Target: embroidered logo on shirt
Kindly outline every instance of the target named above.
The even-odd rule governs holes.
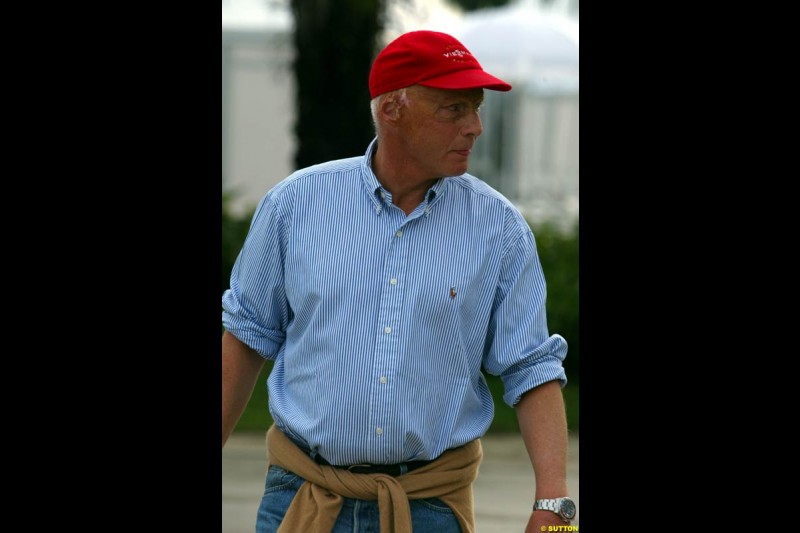
[[[451,299],[453,299],[456,297],[457,293],[455,287],[451,287],[450,290],[449,294]]]

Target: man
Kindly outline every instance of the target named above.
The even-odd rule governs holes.
[[[480,439],[491,423],[494,403],[480,369],[503,378],[506,403],[515,407],[535,475],[536,500],[526,532],[567,524],[575,514],[566,487],[567,430],[561,387],[567,382],[562,363],[568,349],[562,336],[548,334],[545,312],[545,283],[530,227],[508,200],[466,171],[471,150],[483,128],[478,113],[484,90],[510,91],[511,85],[485,72],[464,45],[445,33],[418,31],[404,34],[386,47],[374,61],[369,80],[376,134],[365,155],[299,170],[273,188],[261,201],[223,299],[223,447],[245,407],[265,358],[276,361],[269,378],[269,408],[275,423],[268,433],[269,468],[256,530],[261,531],[352,531],[380,524],[381,531],[474,531],[471,488],[481,456]]]

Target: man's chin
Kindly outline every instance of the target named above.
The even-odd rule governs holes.
[[[461,175],[467,172],[468,166],[466,163],[462,165],[455,165],[450,168],[447,176],[452,177]]]

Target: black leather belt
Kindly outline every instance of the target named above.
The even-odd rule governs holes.
[[[396,477],[426,465],[432,461],[411,461],[403,463],[385,465],[373,464],[337,465],[331,464],[320,455],[315,455],[314,460],[319,464],[348,470],[354,473],[364,474],[371,473],[379,473],[389,475]]]

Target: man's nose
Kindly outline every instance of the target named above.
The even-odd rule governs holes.
[[[461,130],[461,134],[465,136],[472,136],[477,137],[481,135],[483,128],[479,113],[475,109],[464,118],[465,122]]]

